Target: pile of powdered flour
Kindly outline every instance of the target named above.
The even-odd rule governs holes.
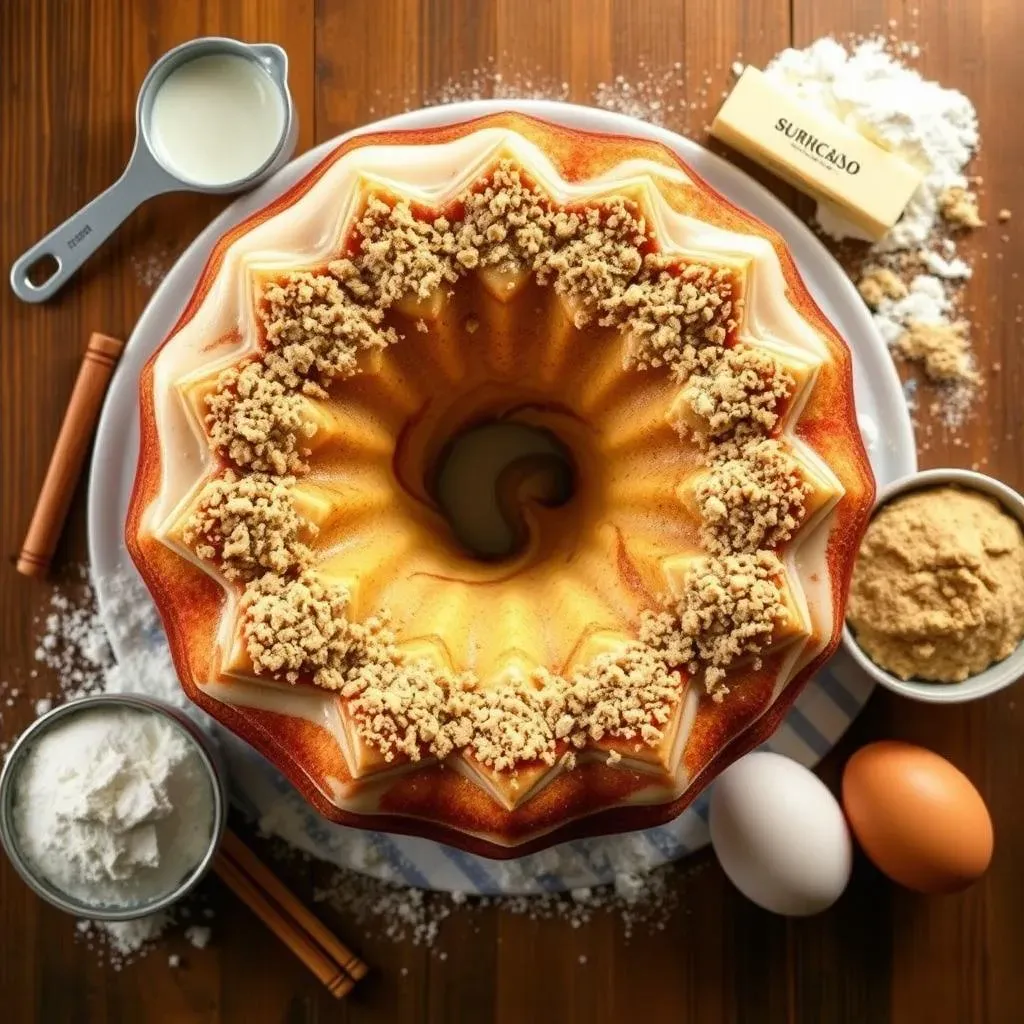
[[[965,232],[982,225],[966,168],[981,142],[975,107],[963,93],[927,79],[906,64],[888,41],[881,38],[866,39],[848,47],[833,38],[823,38],[802,49],[785,49],[766,67],[766,76],[801,100],[833,116],[921,170],[924,178],[898,223],[868,251],[858,275],[861,293],[872,309],[880,333],[897,356],[920,367],[925,378],[940,389],[942,417],[948,425],[957,426],[971,407],[981,381],[970,346],[968,323],[956,315],[964,281],[971,276],[971,267],[957,252]],[[816,216],[823,233],[835,240],[858,237],[858,232],[826,204],[819,204]]]
[[[96,706],[57,721],[32,743],[15,775],[14,829],[20,850],[34,871],[59,891],[91,907],[125,907],[152,902],[170,893],[193,870],[207,851],[214,824],[212,787],[195,744],[179,727],[154,712]]]
[[[879,251],[903,251],[928,245],[940,214],[940,197],[953,188],[968,188],[964,170],[980,143],[976,108],[964,94],[923,78],[917,71],[905,65],[882,38],[865,39],[850,48],[827,36],[802,49],[785,49],[766,67],[766,76],[808,104],[834,116],[884,148],[896,153],[924,173],[924,178],[897,225],[874,247]],[[819,206],[818,219],[824,231],[833,238],[858,237],[857,231],[827,206]]]

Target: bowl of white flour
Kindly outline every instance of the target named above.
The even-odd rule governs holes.
[[[15,869],[39,896],[62,910],[97,920],[127,920],[153,913],[180,899],[199,882],[212,863],[225,826],[228,803],[225,776],[201,731],[180,710],[150,697],[108,694],[83,698],[60,706],[35,721],[12,748],[0,776],[0,840]]]

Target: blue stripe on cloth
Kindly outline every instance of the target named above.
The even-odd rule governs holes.
[[[500,891],[501,887],[494,878],[486,869],[480,859],[455,848],[440,844],[439,848],[443,853],[471,882],[476,892],[484,894],[492,894]]]
[[[794,706],[787,715],[786,723],[807,746],[819,757],[824,757],[829,751],[832,745],[804,713]]]
[[[564,868],[564,876],[575,876],[585,873],[591,877],[587,879],[575,879],[582,885],[604,884],[612,879],[614,873],[609,863],[608,858],[600,839],[594,839],[569,841],[562,849],[569,848],[576,854],[577,863]],[[561,888],[565,889],[565,877],[561,881]]]
[[[647,841],[663,856],[668,860],[681,856],[686,850],[685,846],[680,842],[678,838],[669,832],[667,828],[662,827],[645,830],[642,834]]]
[[[594,839],[576,840],[571,841],[566,845],[575,851],[581,861],[589,870],[594,871]]]
[[[409,859],[390,837],[383,833],[373,832],[370,835],[372,843],[385,860],[402,878],[407,885],[425,889],[433,888],[429,879]]]
[[[565,882],[559,876],[549,873],[542,873],[536,877],[536,881],[540,888],[548,892],[559,892],[565,890]]]
[[[709,794],[704,793],[692,804],[690,809],[706,824],[709,818],[709,803],[710,801]]]
[[[858,715],[863,705],[842,683],[837,676],[826,669],[816,674],[815,681],[822,690],[845,715],[851,720]]]

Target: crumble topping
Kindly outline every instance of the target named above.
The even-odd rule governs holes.
[[[212,444],[217,451],[240,467],[281,476],[306,471],[302,457],[310,453],[300,445],[302,440],[313,436],[316,426],[303,417],[303,398],[269,375],[261,362],[253,361],[239,368],[229,368],[218,376],[215,392],[205,398],[208,411],[206,422]]]
[[[458,276],[452,264],[455,237],[445,216],[427,220],[416,217],[409,200],[400,200],[390,204],[378,196],[370,195],[362,216],[355,226],[354,234],[359,240],[355,258],[338,260],[332,267],[345,276],[351,289],[363,300],[368,300],[380,308],[387,308],[408,296],[426,300],[444,284],[456,281]]]
[[[682,681],[678,673],[669,669],[660,653],[648,644],[636,643],[615,654],[601,654],[555,691],[548,716],[553,719],[556,738],[568,741],[575,748],[583,748],[590,740],[599,741],[608,736],[625,739],[638,738],[651,746],[662,738],[661,726],[667,723],[682,694]]]
[[[555,736],[546,712],[550,694],[528,682],[517,682],[468,694],[460,715],[455,718],[456,728],[466,732],[468,750],[476,760],[495,771],[508,771],[523,762],[539,761],[552,766],[556,760]]]
[[[519,170],[510,160],[502,160],[492,172],[481,179],[461,198],[464,210],[463,220],[458,230],[455,254],[459,266],[467,271],[480,267],[493,267],[504,270],[536,269],[536,261],[552,249],[553,222],[550,200],[535,187],[525,183]]]
[[[800,522],[809,489],[779,443],[765,438],[778,424],[780,404],[792,397],[796,381],[770,353],[747,346],[727,347],[743,304],[735,271],[659,252],[639,204],[619,195],[560,210],[507,159],[460,196],[451,217],[422,215],[407,200],[371,194],[343,252],[321,269],[290,272],[265,285],[258,310],[267,347],[260,359],[223,372],[207,401],[210,438],[216,450],[253,475],[228,474],[208,484],[185,530],[201,557],[220,558],[230,578],[247,581],[241,604],[244,643],[256,672],[294,683],[306,678],[343,696],[358,734],[386,758],[444,757],[463,750],[494,771],[512,770],[522,762],[573,764],[575,751],[610,736],[655,745],[684,691],[680,670],[702,675],[708,694],[720,702],[728,691],[723,679],[734,660],[762,653],[785,610],[782,564],[766,550],[786,540]],[[317,429],[303,414],[305,396],[327,398],[330,382],[357,374],[361,355],[401,340],[388,312],[399,302],[424,302],[477,267],[531,273],[570,300],[579,327],[593,319],[624,334],[624,367],[670,370],[702,423],[711,472],[697,493],[708,556],[693,568],[682,596],[642,616],[639,640],[615,655],[601,655],[567,679],[539,667],[534,677],[483,690],[471,675],[453,675],[403,653],[385,617],[350,623],[346,588],[319,579],[308,569],[309,550],[298,540],[301,522],[287,494],[293,475],[307,471],[304,443]],[[467,334],[479,329],[477,318],[466,318]],[[404,308],[419,330],[425,322]]]
[[[803,519],[806,499],[811,489],[801,474],[799,465],[777,440],[763,438],[739,442],[733,441],[716,445],[712,452],[710,473],[697,485],[696,498],[702,521],[701,541],[710,553],[755,552],[765,549],[773,549],[790,538]]]
[[[306,566],[311,558],[310,549],[298,539],[304,524],[311,533],[317,532],[314,524],[305,524],[296,511],[291,496],[292,477],[271,477],[261,473],[240,476],[229,468],[223,475],[209,480],[203,488],[197,503],[183,526],[183,540],[200,558],[218,563],[224,576],[230,580],[249,580],[265,569],[281,575]]]
[[[624,324],[629,340],[625,361],[627,368],[647,369],[668,366],[680,382],[699,369],[707,369],[718,356],[736,322],[737,303],[734,276],[725,268],[694,263],[680,265],[670,256],[649,253],[645,258],[643,279],[604,302],[616,322]]]
[[[245,647],[257,675],[270,675],[295,683],[302,674],[310,674],[315,684],[329,690],[340,690],[344,684],[344,671],[354,644],[353,630],[346,617],[349,594],[343,586],[323,582],[309,570],[292,579],[270,572],[248,583],[243,594],[240,607]]]
[[[263,359],[269,374],[293,390],[300,389],[317,397],[326,397],[324,386],[336,377],[345,378],[357,372],[359,353],[383,348],[397,340],[397,332],[383,324],[384,310],[380,306],[360,303],[354,296],[351,262],[346,260],[328,264],[328,273],[294,272],[265,286],[259,315],[269,349]]]
[[[752,554],[735,554],[697,559],[689,573],[681,596],[667,599],[665,611],[645,614],[641,624],[641,640],[662,651],[668,664],[684,666],[694,675],[703,668],[706,692],[718,703],[730,692],[724,681],[728,669],[739,657],[754,656],[754,669],[761,667],[759,656],[771,640],[776,627],[787,614],[784,592],[784,566],[777,556],[766,550]]]
[[[447,757],[455,748],[460,737],[450,726],[450,708],[472,681],[467,677],[453,677],[441,673],[425,660],[405,657],[399,649],[389,623],[383,618],[373,618],[364,623],[353,623],[350,627],[356,642],[340,693],[349,700],[348,708],[361,738],[380,752],[389,763],[399,754],[417,762],[425,751],[439,759]]]
[[[879,266],[871,266],[865,268],[857,285],[858,291],[868,306],[875,310],[886,299],[898,300],[908,297],[908,288],[905,282],[891,269]]]
[[[743,427],[752,427],[769,434],[778,424],[778,406],[792,397],[796,387],[796,381],[769,352],[746,346],[726,350],[722,357],[704,372],[693,373],[682,393],[691,411],[702,421],[708,434],[716,438]]]
[[[656,743],[682,693],[681,681],[654,650],[639,643],[631,645],[622,654],[600,656],[568,680],[539,668],[532,679],[509,681],[499,687],[479,689],[470,675],[451,677],[423,661],[404,661],[388,629],[376,629],[373,644],[360,644],[358,650],[363,662],[350,672],[342,694],[352,698],[349,707],[362,738],[391,760],[399,753],[417,761],[425,751],[439,760],[460,749],[493,771],[508,771],[525,762],[557,763],[559,744],[580,748],[607,735]]]
[[[576,300],[575,322],[577,327],[585,326],[596,313],[604,326],[618,325],[616,298],[631,286],[644,267],[643,250],[648,244],[648,231],[646,223],[636,204],[622,197],[614,197],[578,210],[561,210],[553,218],[554,245],[546,252],[542,252],[535,268],[542,283],[551,279],[557,292]]]

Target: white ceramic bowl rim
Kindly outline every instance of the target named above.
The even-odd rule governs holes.
[[[166,908],[183,897],[196,886],[211,866],[226,825],[228,804],[225,775],[218,765],[207,740],[187,717],[172,705],[151,697],[132,694],[100,694],[77,699],[60,705],[35,720],[21,735],[10,750],[0,776],[0,842],[15,869],[30,888],[46,901],[62,910],[80,917],[109,921],[126,921],[149,915]],[[172,890],[151,901],[123,906],[89,904],[65,893],[39,875],[21,852],[13,820],[16,780],[21,763],[33,744],[51,727],[65,717],[102,706],[120,707],[161,715],[179,728],[188,738],[199,755],[209,779],[213,803],[210,842],[204,855]]]
[[[903,680],[877,665],[860,647],[847,621],[842,632],[844,648],[862,669],[880,684],[892,691],[922,702],[950,704],[968,702],[994,693],[1010,685],[1024,675],[1024,641],[1006,658],[960,683],[949,683]],[[882,487],[878,494],[871,518],[886,504],[898,497],[915,491],[945,486],[957,486],[993,497],[1000,502],[1001,506],[1024,527],[1024,497],[999,480],[971,470],[952,468],[941,468],[916,472]]]

